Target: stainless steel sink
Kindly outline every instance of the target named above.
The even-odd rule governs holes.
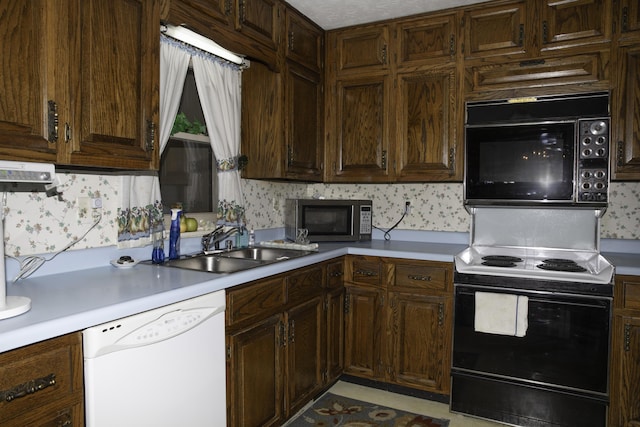
[[[164,266],[181,268],[201,271],[222,274],[226,274],[240,271],[264,265],[264,263],[256,260],[221,257],[216,254],[201,254],[168,261],[163,264]]]
[[[243,248],[222,252],[216,255],[220,257],[239,259],[246,259],[264,261],[270,262],[279,261],[296,258],[309,254],[313,252],[289,249],[260,247],[252,247],[250,248]]]
[[[228,274],[282,261],[307,255],[315,252],[309,251],[301,251],[288,249],[272,248],[255,247],[251,248],[244,248],[208,254],[201,254],[182,257],[178,259],[165,261],[164,266],[195,270],[220,274]]]

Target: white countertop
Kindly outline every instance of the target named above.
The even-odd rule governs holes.
[[[26,313],[9,319],[0,320],[0,352],[9,350],[159,307],[283,272],[349,254],[453,262],[454,256],[467,248],[464,236],[451,239],[446,235],[444,241],[437,235],[438,243],[394,240],[379,240],[357,243],[320,243],[319,253],[227,275],[221,275],[141,263],[130,269],[116,269],[93,252],[69,254],[75,258],[70,262],[92,267],[73,271],[52,271],[7,285],[7,294],[25,296],[32,300],[32,309]],[[640,275],[640,254],[636,252],[626,253],[628,247],[606,244],[610,252],[603,252],[604,256],[616,266],[616,274]],[[142,253],[146,254],[149,248],[144,248]],[[108,255],[114,257],[113,252]]]
[[[320,244],[320,251],[315,254],[227,275],[221,275],[141,263],[130,269],[118,269],[110,265],[80,270],[39,276],[8,284],[7,294],[25,296],[32,300],[32,309],[26,313],[9,319],[0,320],[0,352],[6,351],[47,339],[201,295],[348,254],[380,256],[452,262],[454,255],[463,250],[467,245],[460,244],[408,242],[376,240],[371,242],[342,244],[330,243]]]

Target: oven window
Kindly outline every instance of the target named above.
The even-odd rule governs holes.
[[[524,337],[518,337],[478,332],[474,331],[475,290],[459,286],[456,290],[453,367],[509,378],[568,387],[602,393],[607,391],[607,378],[609,347],[610,313],[610,300],[569,296],[529,294],[528,328]]]
[[[350,204],[345,206],[304,206],[302,212],[302,223],[308,230],[309,237],[316,235],[343,236],[348,236],[352,235],[352,226],[353,210]]]
[[[573,193],[574,145],[574,123],[554,123],[510,126],[469,127],[466,131],[466,199],[509,200],[571,200]]]

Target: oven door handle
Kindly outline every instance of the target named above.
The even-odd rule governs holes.
[[[611,298],[605,297],[595,297],[571,295],[560,295],[552,293],[547,293],[542,296],[537,293],[533,293],[521,290],[493,288],[471,288],[466,286],[464,287],[457,287],[455,295],[460,296],[465,295],[475,297],[475,292],[499,293],[512,295],[527,296],[530,303],[557,304],[597,308],[606,309],[610,309],[611,303]]]

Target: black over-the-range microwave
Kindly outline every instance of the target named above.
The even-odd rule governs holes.
[[[566,206],[604,207],[608,204],[610,140],[609,94],[604,92],[556,96],[534,97],[500,100],[467,102],[466,109],[464,201],[466,205],[541,205],[546,204]]]
[[[307,229],[307,239],[312,242],[331,242],[362,241],[371,240],[372,234],[372,200],[302,199],[287,199],[285,203],[285,237],[290,240],[295,241],[300,229]]]

